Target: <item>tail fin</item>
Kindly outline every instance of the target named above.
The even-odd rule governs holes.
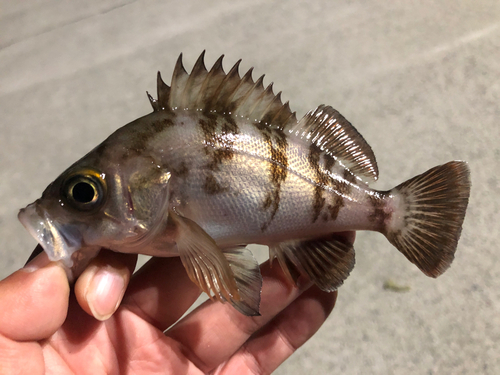
[[[436,167],[399,185],[389,192],[395,197],[396,207],[391,219],[387,224],[385,234],[390,242],[425,274],[432,277],[436,277],[442,274],[450,265],[453,260],[467,207],[470,190],[470,174],[466,162],[453,161]]]

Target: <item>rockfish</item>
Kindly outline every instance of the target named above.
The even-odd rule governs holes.
[[[299,274],[304,274],[323,290],[332,291],[338,288],[348,276],[354,265],[354,248],[350,241],[331,234],[348,231],[368,230],[381,232],[403,254],[428,276],[437,277],[449,267],[454,257],[470,193],[469,169],[464,161],[454,161],[438,166],[387,191],[370,190],[368,183],[378,178],[378,168],[372,149],[351,124],[337,110],[322,104],[298,120],[287,104],[282,103],[280,93],[274,95],[271,84],[264,89],[263,76],[254,82],[251,69],[241,78],[238,72],[239,61],[225,74],[221,56],[209,71],[205,68],[203,52],[189,75],[184,68],[181,55],[177,61],[170,88],[157,73],[157,100],[148,95],[153,112],[122,127],[64,172],[46,188],[41,198],[20,211],[18,218],[42,246],[51,260],[60,260],[69,268],[76,262],[85,264],[103,248],[126,253],[139,253],[162,257],[179,256],[191,280],[212,298],[229,302],[244,315],[258,315],[262,282],[258,264],[246,246],[250,244],[268,245],[271,259],[277,259],[289,279],[294,282]]]

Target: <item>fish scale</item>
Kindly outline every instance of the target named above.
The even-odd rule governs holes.
[[[179,256],[191,280],[213,299],[230,303],[244,315],[258,315],[262,282],[259,266],[246,245],[253,243],[268,245],[271,260],[276,259],[291,283],[296,282],[298,275],[304,274],[323,290],[332,291],[342,285],[355,264],[354,248],[346,232],[368,230],[379,231],[405,256],[428,276],[437,277],[449,267],[454,257],[470,194],[469,170],[465,162],[453,161],[433,168],[387,191],[372,190],[368,184],[378,178],[378,168],[372,149],[352,125],[333,107],[321,105],[298,120],[287,103],[282,103],[280,94],[273,94],[273,85],[263,87],[263,75],[254,82],[251,69],[240,78],[238,61],[226,75],[222,67],[222,57],[207,71],[203,52],[189,74],[185,70],[180,56],[174,69],[170,88],[157,73],[157,100],[147,94],[154,112],[123,126],[61,174],[44,192],[41,198],[20,211],[18,218],[43,247],[51,260],[62,261],[73,279],[102,248],[128,253],[139,253],[157,256]]]

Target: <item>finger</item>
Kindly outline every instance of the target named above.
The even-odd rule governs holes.
[[[223,304],[209,301],[201,306],[168,331],[166,335],[181,343],[185,351],[185,355],[203,371],[208,372],[227,360],[245,343],[249,337],[264,326],[293,301],[312,284],[308,283],[298,288],[287,283],[286,277],[280,267],[276,266],[271,269],[268,261],[260,268],[264,279],[261,298],[261,316],[253,317],[244,316],[228,304]]]
[[[0,333],[11,339],[20,341],[39,340],[49,337],[62,325],[66,317],[68,304],[69,286],[65,272],[59,264],[49,261],[46,254],[42,252],[24,268],[14,273],[0,282]]]
[[[314,335],[332,311],[337,297],[337,292],[331,293],[324,292],[315,286],[313,286],[294,301],[282,312],[261,330],[257,333],[214,373],[221,374],[250,373],[267,374],[271,373],[292,354],[310,338]]]
[[[118,253],[107,250],[101,250],[98,256],[94,258],[80,276],[75,285],[75,294],[78,301],[83,310],[97,319],[103,321],[108,319],[116,310],[121,302],[137,260],[137,255]]]
[[[43,373],[44,363],[44,359],[40,345],[36,342],[21,342],[9,339],[0,334],[0,374],[38,374]]]
[[[134,274],[131,281],[123,302],[122,307],[128,309],[157,328],[163,331],[175,323],[196,300],[202,291],[190,280],[180,259],[176,258],[153,258]]]

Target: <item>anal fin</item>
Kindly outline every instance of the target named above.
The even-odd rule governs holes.
[[[234,275],[236,283],[240,296],[240,300],[231,300],[232,305],[241,313],[248,316],[256,316],[260,315],[259,310],[262,285],[262,278],[259,265],[250,250],[242,247],[231,249],[222,249],[223,253],[229,263]]]
[[[259,265],[250,251],[243,247],[234,248],[221,250],[213,239],[195,222],[170,211],[168,216],[176,226],[178,232],[177,245],[182,262],[191,280],[201,288],[210,298],[223,302],[229,301],[237,310],[243,314],[251,316],[259,315],[260,296],[262,283]]]
[[[277,258],[282,268],[290,281],[296,283],[297,275],[297,270],[305,274],[322,290],[330,292],[335,290],[342,285],[354,266],[355,260],[355,253],[352,244],[345,243],[336,239],[331,238],[327,239],[315,239],[311,240],[287,242],[278,244],[270,247],[270,259]]]

